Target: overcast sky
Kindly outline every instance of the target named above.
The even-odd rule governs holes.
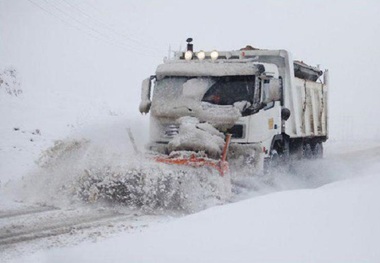
[[[330,70],[331,83],[330,92],[331,131],[338,135],[339,131],[347,120],[370,134],[380,133],[380,121],[376,114],[380,112],[379,98],[380,90],[378,78],[380,74],[380,1],[299,1],[295,0],[279,1],[189,1],[67,0],[0,0],[0,69],[13,65],[20,73],[25,93],[42,94],[41,101],[53,96],[80,96],[95,99],[100,97],[108,103],[125,106],[126,111],[135,112],[138,104],[141,80],[154,73],[155,68],[167,54],[169,46],[174,50],[185,47],[186,37],[193,37],[195,50],[223,50],[238,49],[248,44],[261,48],[290,50],[295,58]],[[356,135],[362,130],[358,129],[351,134]]]

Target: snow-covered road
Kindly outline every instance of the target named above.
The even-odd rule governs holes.
[[[61,235],[84,229],[97,227],[102,225],[120,221],[127,222],[133,218],[133,213],[127,214],[120,213],[116,211],[92,210],[88,211],[88,209],[76,209],[64,210],[51,207],[39,207],[32,209],[16,210],[2,213],[0,217],[1,226],[0,231],[0,246],[4,246],[22,242],[31,241],[37,239]]]
[[[71,246],[87,240],[95,242],[95,241],[109,237],[118,233],[139,231],[149,225],[164,221],[168,219],[168,215],[148,214],[130,210],[123,207],[89,207],[63,208],[40,206],[33,204],[24,204],[24,207],[1,209],[0,218],[0,261],[3,262],[24,255],[28,255],[42,249],[47,249],[50,247]]]

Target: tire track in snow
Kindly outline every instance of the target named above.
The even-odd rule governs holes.
[[[32,214],[37,213],[46,212],[54,210],[56,210],[59,208],[51,207],[36,207],[34,208],[28,208],[20,210],[16,210],[7,212],[0,212],[0,219],[7,218],[9,218],[24,215]]]
[[[37,211],[39,209],[26,209],[18,212],[18,214],[14,213],[3,214],[3,219],[11,218],[5,227],[0,228],[0,246],[3,246],[43,238],[67,234],[80,230],[99,227],[115,222],[127,221],[131,222],[131,218],[135,216],[133,213],[129,214],[124,214],[113,211],[92,213],[97,211],[91,213],[72,217],[73,218],[63,218],[61,214],[69,211],[65,211],[56,209]],[[17,216],[30,218],[30,216],[35,217],[39,214],[54,210],[60,212],[52,217],[48,217],[46,222],[39,222],[26,226],[22,223],[16,221]]]

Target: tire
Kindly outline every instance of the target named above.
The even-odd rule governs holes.
[[[313,158],[318,159],[324,158],[323,157],[323,147],[322,143],[316,143],[312,149]]]
[[[292,145],[290,153],[290,157],[291,161],[298,161],[303,159],[303,145],[301,143],[297,143]]]
[[[288,138],[284,137],[280,138],[282,139],[278,139],[272,143],[272,147],[273,147],[270,152],[270,157],[268,161],[269,170],[286,171],[288,171],[290,166],[290,155],[289,142]]]
[[[313,157],[313,151],[311,145],[309,143],[305,143],[307,144],[304,144],[303,149],[303,154],[304,158],[308,159],[312,159]]]
[[[289,154],[279,154],[276,150],[272,150],[271,158],[269,160],[269,171],[283,172],[287,172],[290,170],[290,166],[291,162],[289,156]]]
[[[270,163],[271,167],[277,168],[278,167],[281,165],[281,160],[279,155],[277,151],[276,150],[272,150],[271,154]]]

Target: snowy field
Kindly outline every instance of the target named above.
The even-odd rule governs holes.
[[[218,1],[217,11],[213,3],[193,0],[194,9],[186,8],[183,2],[169,0],[160,2],[127,0],[102,1],[98,0],[0,0],[0,80],[0,144],[0,262],[282,262],[380,262],[380,154],[379,87],[377,78],[380,74],[379,2],[369,0],[362,4],[344,1],[320,1],[307,4],[303,1],[239,1],[234,7],[228,1]],[[158,195],[150,195],[141,205],[97,199],[97,194],[82,178],[96,178],[97,173],[106,171],[111,179],[130,169],[150,170],[151,164],[135,154],[126,129],[131,129],[140,150],[148,140],[149,116],[141,116],[138,111],[141,81],[154,73],[155,68],[167,54],[169,43],[171,50],[183,49],[186,37],[193,37],[196,50],[237,49],[248,44],[262,48],[291,50],[295,58],[330,70],[331,86],[329,93],[330,138],[325,145],[325,159],[299,163],[286,173],[277,172],[266,176],[249,177],[244,173],[233,171],[232,182],[233,195],[228,199],[208,200],[190,183],[186,190],[195,190],[180,202],[182,210],[176,210],[167,201],[170,196],[160,196],[161,202],[153,202]],[[171,177],[171,170],[163,166],[161,173]]]

